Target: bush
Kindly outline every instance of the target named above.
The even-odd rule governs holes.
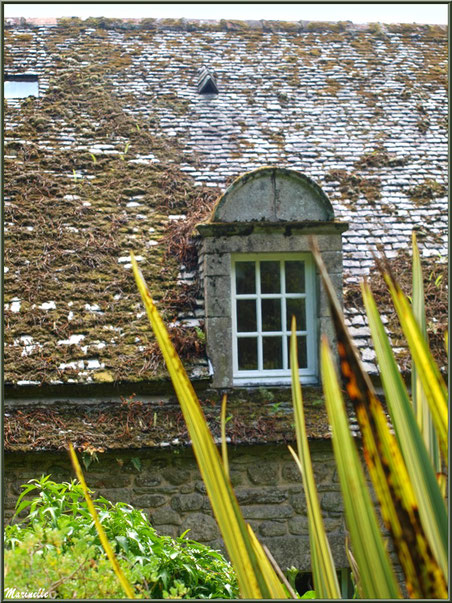
[[[5,527],[5,589],[14,588],[18,591],[36,592],[41,588],[54,598],[124,598],[124,593],[104,552],[83,495],[82,487],[74,480],[70,483],[54,483],[48,475],[25,485],[16,507],[16,514],[27,508],[27,517],[20,523]],[[157,534],[142,511],[124,503],[113,504],[101,496],[94,503],[101,522],[125,575],[140,598],[182,598],[201,599],[238,597],[236,578],[230,565],[220,553],[187,538],[183,535],[175,539]],[[32,500],[24,500],[24,494],[38,493]]]

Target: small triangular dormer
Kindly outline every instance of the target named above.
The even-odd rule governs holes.
[[[218,94],[218,89],[215,78],[212,72],[208,68],[203,68],[200,73],[197,84],[197,89],[199,94]]]

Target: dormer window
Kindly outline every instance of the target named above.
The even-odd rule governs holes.
[[[26,98],[30,96],[37,97],[39,92],[38,76],[33,74],[22,74],[18,75],[5,75],[4,82],[4,98]]]
[[[291,317],[295,315],[297,326],[298,357],[301,377],[315,379],[317,374],[316,341],[316,308],[315,274],[311,254],[266,254],[253,255],[243,254],[232,255],[232,281],[233,369],[234,383],[248,385],[264,380],[268,383],[288,381],[290,377],[289,346],[291,327]]]
[[[218,94],[218,89],[215,78],[213,72],[206,68],[203,68],[199,76],[197,85],[197,89],[199,94]]]
[[[348,225],[335,221],[333,209],[324,192],[309,177],[294,171],[281,168],[262,168],[246,174],[237,179],[217,202],[210,221],[197,226],[204,242],[201,250],[206,310],[207,351],[213,370],[212,387],[288,385],[291,381],[289,346],[292,316],[296,317],[300,381],[306,384],[318,383],[319,352],[318,343],[322,332],[331,336],[333,330],[326,297],[320,286],[309,245],[309,235],[315,235],[340,299],[342,295],[342,248],[341,235]]]

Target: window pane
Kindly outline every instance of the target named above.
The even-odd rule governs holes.
[[[255,262],[236,262],[235,266],[236,268],[236,290],[237,294],[255,293],[256,289],[255,282]]]
[[[256,308],[256,300],[237,300],[237,328],[238,332],[244,332],[257,331]]]
[[[286,293],[305,293],[305,267],[303,261],[286,261],[285,264],[286,286]]]
[[[282,352],[282,337],[263,337],[263,369],[283,369]]]
[[[262,331],[281,331],[281,299],[261,299],[262,321]]]
[[[263,261],[260,263],[261,281],[261,293],[279,293],[281,289],[280,284],[280,261]]]
[[[290,330],[292,317],[294,315],[296,319],[297,330],[306,330],[306,317],[305,300],[303,297],[298,299],[286,299],[286,307],[287,325],[287,329]]]
[[[8,80],[4,82],[4,98],[25,98],[29,96],[38,97],[38,81],[8,81]]]
[[[297,336],[298,363],[300,369],[307,368],[307,347],[306,336],[298,335]],[[290,337],[287,337],[287,344],[289,363],[290,368]]]
[[[238,338],[238,366],[239,370],[257,370],[257,338],[251,338],[247,337],[245,338]]]

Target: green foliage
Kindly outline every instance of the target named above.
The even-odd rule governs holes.
[[[132,457],[130,461],[134,468],[139,472],[141,472],[142,467],[140,458],[138,457]]]
[[[84,466],[86,470],[88,470],[93,461],[99,462],[96,452],[87,452],[82,454],[82,461]]]
[[[83,495],[82,487],[74,480],[70,483],[55,483],[47,476],[26,484],[17,504],[16,512],[28,510],[25,521],[5,527],[5,588],[15,588],[21,591],[35,591],[41,588],[57,598],[123,598],[123,591],[104,552]],[[112,504],[101,496],[94,503],[101,522],[126,577],[133,586],[138,598],[188,598],[193,599],[236,598],[238,594],[236,579],[230,566],[221,554],[197,542],[187,539],[185,534],[175,539],[157,534],[143,512],[124,503]],[[25,495],[30,493],[38,495],[30,500],[24,500]]]
[[[225,440],[226,398],[222,404],[222,427],[223,441],[221,458],[209,428],[202,408],[155,304],[133,254],[131,253],[132,266],[136,282],[157,341],[168,368],[184,417],[192,442],[193,448],[212,508],[213,512],[218,524],[227,550],[235,570],[241,596],[245,598],[256,599],[289,598],[288,584],[282,585],[279,577],[249,524],[246,523],[236,498],[229,478]]]
[[[363,283],[363,295],[393,429],[388,425],[384,409],[374,390],[372,383],[362,366],[346,327],[340,307],[317,246],[313,245],[312,249],[329,301],[332,318],[335,327],[342,379],[349,398],[354,407],[362,436],[364,455],[385,525],[391,534],[395,552],[405,575],[405,587],[411,598],[447,598],[447,510],[406,390],[392,353],[391,346],[368,285]],[[356,453],[352,451],[350,435],[338,382],[328,345],[325,339],[322,343],[322,378],[328,412],[333,434],[333,443],[344,500],[345,511],[355,561],[358,591],[363,598],[398,598],[396,582],[383,551],[376,521],[369,512],[372,506],[366,489]],[[413,237],[414,266],[413,307],[418,301],[417,317],[387,264],[377,262],[388,287],[419,378],[419,382],[432,416],[444,462],[448,456],[447,426],[448,422],[447,389],[418,323],[423,314],[422,293],[418,284],[422,281],[415,237]]]
[[[206,337],[205,333],[201,328],[197,327],[195,327],[195,332],[199,340],[203,343],[205,343],[206,339]]]
[[[312,242],[311,248],[327,294],[336,334],[341,373],[348,396],[354,407],[363,440],[364,455],[385,525],[391,534],[396,554],[405,574],[405,586],[411,598],[447,598],[447,553],[444,536],[447,530],[447,515],[432,465],[422,450],[422,437],[409,403],[404,404],[403,382],[396,365],[382,324],[367,287],[363,285],[363,293],[395,434],[388,424],[385,411],[362,365],[346,327],[342,311],[316,244]],[[243,517],[237,507],[229,479],[225,441],[226,399],[222,404],[222,460],[215,448],[199,403],[135,260],[131,253],[135,278],[157,340],[162,351],[192,438],[200,470],[220,528],[237,572],[242,598],[257,598],[265,592],[272,598],[287,598],[293,588],[270,564],[249,525],[249,539],[243,530]],[[352,550],[348,552],[354,575],[355,593],[364,598],[400,598],[401,594],[382,536],[360,459],[350,434],[346,411],[329,346],[325,338],[322,342],[322,379],[330,422],[332,426],[334,451],[337,462]],[[304,597],[340,598],[339,588],[317,498],[305,428],[301,388],[299,383],[295,335],[296,327],[293,323],[291,343],[292,385],[298,455],[289,447],[300,470],[307,500],[312,570],[316,592],[310,591]],[[443,461],[447,463],[447,389],[430,353],[411,308],[389,269],[385,267],[382,272],[387,284],[414,362],[439,441]],[[284,579],[285,591],[278,588],[277,578]],[[414,266],[413,271],[417,280],[422,278],[418,267]],[[395,412],[391,403],[404,406]],[[293,583],[294,576],[291,569],[288,576]],[[417,289],[414,299],[422,293]]]
[[[77,537],[73,538],[71,547],[62,551],[62,542],[68,533],[54,529],[43,529],[37,525],[35,532],[25,531],[20,534],[22,541],[15,541],[14,549],[6,549],[4,557],[5,565],[5,589],[8,596],[8,588],[21,592],[35,592],[41,590],[49,596],[65,599],[106,598],[123,598],[123,591],[107,558],[97,556],[94,545],[89,545],[85,539]],[[133,579],[132,573],[129,567],[122,561],[121,565],[129,580]]]
[[[275,414],[279,412],[280,411],[280,407],[282,403],[283,402],[280,402],[272,404],[270,411],[270,412]]]

